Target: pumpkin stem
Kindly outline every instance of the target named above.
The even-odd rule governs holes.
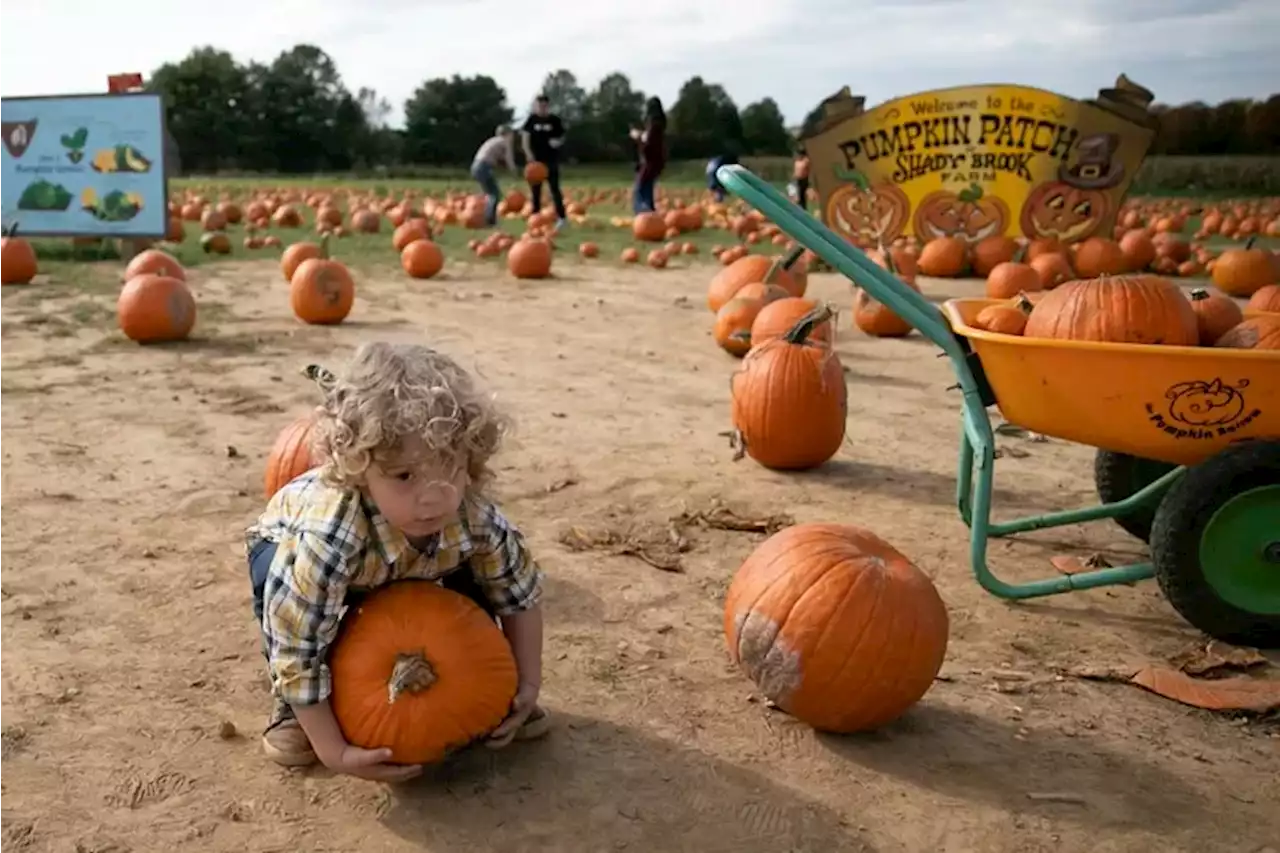
[[[1025,263],[1025,259],[1030,247],[1030,242],[1028,241],[1019,244],[1012,259],[1016,263]]]
[[[806,250],[804,246],[798,245],[783,258],[782,268],[789,271],[792,266],[797,262]]]
[[[398,653],[388,684],[389,696],[389,704],[393,704],[403,692],[417,693],[430,688],[438,679],[433,667],[420,652],[418,653]]]
[[[1202,288],[1194,288],[1190,294],[1191,301],[1201,301],[1209,298],[1210,295],[1206,289]]]
[[[1249,237],[1246,241],[1244,246],[1245,250],[1252,250],[1257,238],[1256,235]]]
[[[804,345],[816,327],[832,318],[834,313],[830,303],[823,303],[803,316],[782,338],[785,342],[796,345]]]
[[[882,240],[878,240],[878,251],[883,259],[886,270],[893,275],[897,275],[897,270],[891,253]]]
[[[780,257],[775,257],[772,261],[770,266],[767,271],[762,280],[766,284],[774,284],[778,273],[787,269],[785,259]]]
[[[1029,315],[1035,306],[1024,291],[1020,291],[1018,295],[1014,299],[1014,305],[1025,314]]]
[[[320,253],[319,258],[328,260],[330,256],[329,249],[329,233],[327,232],[321,236],[320,243]]]

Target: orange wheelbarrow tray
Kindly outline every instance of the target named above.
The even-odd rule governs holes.
[[[1280,647],[1280,352],[1134,345],[1031,339],[985,332],[970,325],[978,312],[993,300],[956,298],[939,309],[744,167],[722,166],[717,173],[722,185],[754,206],[778,227],[907,321],[949,357],[962,393],[962,425],[957,491],[958,510],[970,529],[970,562],[978,582],[990,592],[1005,599],[1022,599],[1154,578],[1175,609],[1192,625],[1221,640],[1266,647]],[[988,407],[995,405],[1011,424],[1039,433],[1093,446],[1100,505],[997,523],[991,520],[995,448]],[[986,563],[989,538],[1107,518],[1150,543],[1149,562],[1064,574],[1022,584],[996,578]]]

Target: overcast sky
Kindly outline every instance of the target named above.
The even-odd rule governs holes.
[[[1280,91],[1280,0],[897,0],[893,3],[840,0],[543,0],[220,0],[207,10],[169,0],[127,0],[122,4],[80,0],[12,0],[5,5],[0,33],[0,92],[5,96],[103,91],[108,73],[150,70],[203,44],[227,49],[240,60],[266,61],[298,42],[316,43],[333,57],[350,90],[369,85],[392,101],[398,122],[403,102],[423,79],[454,74],[490,74],[505,88],[516,112],[522,112],[547,72],[570,68],[588,88],[607,72],[623,71],[637,87],[670,103],[684,80],[695,73],[723,85],[740,106],[768,95],[778,101],[789,123],[796,124],[822,98],[846,83],[872,103],[926,89],[971,83],[1023,83],[1079,97],[1089,97],[1123,71],[1167,102],[1265,96]]]

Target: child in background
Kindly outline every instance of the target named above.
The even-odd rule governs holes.
[[[486,225],[491,226],[496,225],[498,206],[501,200],[501,193],[494,170],[499,164],[505,164],[510,171],[516,172],[513,149],[513,131],[509,126],[501,125],[495,129],[495,135],[484,142],[476,152],[471,168],[471,174],[480,185],[487,198],[485,218]]]
[[[804,145],[797,146],[793,167],[793,172],[796,188],[797,202],[801,208],[807,210],[807,204],[809,185],[810,161]]]
[[[656,182],[664,169],[667,155],[665,139],[666,117],[661,101],[656,97],[650,97],[645,106],[645,118],[643,130],[633,128],[629,134],[637,144],[639,155],[639,167],[633,193],[633,213],[652,212],[656,210]]]
[[[712,158],[708,163],[706,169],[708,188],[718,203],[723,203],[726,197],[726,191],[719,181],[716,172],[720,166],[736,164],[739,162],[737,155],[731,150],[726,153]]]
[[[320,468],[305,473],[278,491],[246,536],[255,615],[262,633],[276,706],[262,739],[264,752],[279,765],[300,766],[319,761],[334,771],[382,781],[402,781],[418,774],[422,768],[388,764],[390,750],[365,750],[349,744],[342,735],[329,704],[331,675],[326,660],[343,609],[373,590],[400,579],[429,579],[468,597],[499,620],[516,660],[519,686],[508,717],[488,738],[494,748],[546,734],[549,720],[538,704],[542,656],[541,574],[520,533],[486,495],[490,461],[504,434],[504,421],[470,375],[449,357],[419,345],[375,343],[361,346],[338,376],[310,368],[326,395],[317,413],[315,450]]]

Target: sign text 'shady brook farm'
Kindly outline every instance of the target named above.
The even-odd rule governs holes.
[[[972,243],[997,234],[1074,242],[1111,232],[1123,197],[1154,137],[1154,119],[1148,111],[1153,94],[1121,76],[1115,85],[1087,103],[1029,87],[998,85],[938,90],[896,99],[869,110],[846,89],[824,102],[824,119],[805,141],[824,223],[860,247],[869,248],[909,234],[923,241],[951,235]]]

